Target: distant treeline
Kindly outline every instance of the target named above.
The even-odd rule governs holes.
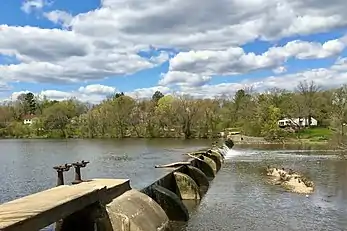
[[[313,82],[300,82],[294,91],[289,91],[277,88],[270,89],[262,93],[255,92],[250,88],[238,90],[234,95],[226,95],[210,99],[195,99],[188,95],[180,96],[164,95],[158,91],[154,93],[151,99],[141,100],[119,93],[109,97],[97,105],[92,105],[80,102],[76,99],[71,99],[60,101],[53,101],[46,98],[39,98],[30,93],[20,95],[17,100],[3,104],[0,108],[0,137],[77,137],[90,138],[159,137],[210,138],[216,136],[227,128],[234,128],[249,136],[260,136],[272,140],[294,136],[289,130],[279,128],[277,123],[280,118],[309,118],[313,117],[318,120],[319,126],[331,129],[334,133],[338,140],[342,141],[344,136],[344,125],[347,121],[347,84],[337,89],[323,90]],[[32,119],[33,123],[29,126],[23,123],[24,119]]]

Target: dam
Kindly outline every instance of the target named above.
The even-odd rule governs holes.
[[[228,147],[218,148],[214,145],[211,149],[203,150],[188,154],[190,158],[188,161],[155,166],[157,168],[167,168],[172,169],[167,174],[141,190],[133,190],[128,179],[102,179],[82,180],[81,171],[89,163],[84,161],[54,167],[58,174],[57,187],[11,201],[0,205],[0,230],[39,230],[51,224],[56,223],[55,230],[63,231],[70,230],[103,230],[107,231],[118,230],[128,231],[133,230],[166,230],[170,228],[170,221],[186,221],[190,218],[188,210],[183,202],[188,200],[199,201],[208,190],[210,182],[221,168],[224,161],[224,152]],[[75,169],[75,179],[72,185],[64,185],[64,172],[69,171],[71,167]],[[225,143],[231,149],[234,143]]]

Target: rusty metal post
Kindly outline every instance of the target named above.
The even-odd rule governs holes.
[[[71,164],[66,164],[64,165],[52,167],[57,171],[58,177],[57,182],[57,186],[64,185],[64,177],[63,172],[69,171],[72,166]]]
[[[75,169],[75,180],[71,183],[74,184],[78,184],[82,182],[83,182],[81,175],[81,168],[87,167],[85,166],[90,162],[88,161],[81,160],[83,161],[79,162],[72,163],[72,165]]]
[[[57,182],[57,186],[64,185],[64,177],[63,173],[67,171],[69,171],[72,166],[71,164],[64,164],[66,165],[62,165],[53,167],[57,172],[58,176]],[[63,219],[60,219],[60,220],[56,222],[55,227],[55,231],[61,231],[62,229]]]

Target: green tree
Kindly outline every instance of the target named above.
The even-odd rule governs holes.
[[[158,102],[163,96],[164,98],[164,94],[159,91],[156,91],[152,96],[152,100],[156,102]]]
[[[345,85],[335,90],[332,96],[332,103],[333,107],[332,116],[332,124],[336,131],[337,132],[338,142],[343,143],[345,142],[346,131],[347,127],[347,85]]]

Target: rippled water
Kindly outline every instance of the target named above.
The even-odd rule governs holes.
[[[347,162],[342,154],[335,152],[289,150],[251,149],[235,149],[228,153],[226,163],[213,181],[209,190],[199,206],[192,211],[190,221],[185,224],[176,224],[174,231],[180,231],[259,230],[347,230]],[[0,172],[0,202],[4,202],[9,200],[54,186],[56,181],[56,175],[51,166],[84,159],[92,162],[82,173],[84,178],[110,177],[121,178],[130,178],[133,187],[139,189],[151,183],[165,173],[165,169],[154,169],[153,165],[183,160],[182,153],[210,145],[210,141],[152,140],[127,140],[121,141],[97,140],[50,141],[36,140],[2,140],[0,144],[0,161],[1,165]],[[304,173],[315,182],[316,190],[314,194],[307,197],[283,191],[280,187],[266,184],[262,169],[269,164],[293,168]],[[71,170],[67,181],[73,178]]]
[[[188,141],[168,139],[156,140],[125,139],[125,140],[42,140],[0,140],[0,203],[7,201],[49,188],[54,187],[57,181],[57,173],[53,170],[53,166],[84,160],[91,162],[86,168],[82,169],[82,178],[86,179],[97,178],[121,178],[130,179],[132,187],[140,189],[152,183],[165,173],[166,169],[154,169],[155,165],[181,161],[184,157],[182,153],[193,151],[200,148],[208,146],[210,142],[195,140]],[[66,183],[72,182],[74,175],[74,171],[70,170],[66,175]]]
[[[190,221],[186,225],[177,225],[176,230],[188,231],[219,230],[257,230],[261,231],[268,230],[347,230],[347,161],[337,152],[325,152],[321,155],[319,151],[280,150],[275,151],[265,150],[231,150],[228,155],[226,163],[212,183],[210,189],[200,205],[193,213]],[[265,177],[262,173],[266,165],[275,165],[294,169],[303,172],[315,182],[316,190],[314,194],[309,196],[295,194],[286,192],[280,187],[266,184]]]

